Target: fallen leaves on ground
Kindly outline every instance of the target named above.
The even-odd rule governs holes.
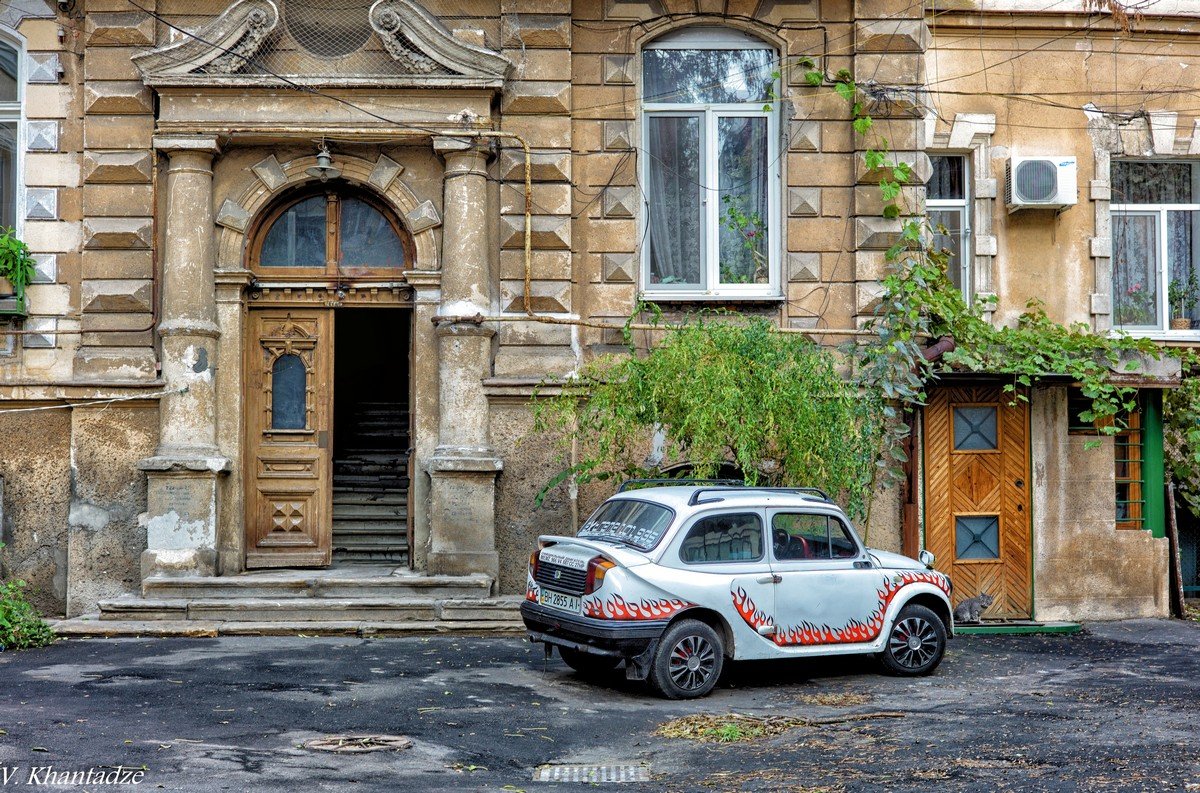
[[[653,734],[663,737],[708,742],[731,743],[749,741],[778,735],[795,728],[880,718],[901,718],[905,713],[889,711],[827,718],[810,719],[785,716],[753,716],[735,713],[723,714],[699,714],[678,718],[661,724]]]

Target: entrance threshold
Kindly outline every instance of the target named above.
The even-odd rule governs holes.
[[[1040,622],[1029,620],[998,620],[996,621],[986,621],[980,624],[962,625],[956,625],[954,631],[956,635],[1021,635],[1044,634],[1079,634],[1082,630],[1082,624],[1062,621]]]

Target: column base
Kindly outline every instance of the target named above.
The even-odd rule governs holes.
[[[147,510],[138,520],[146,528],[147,549],[141,556],[142,579],[152,575],[216,576],[217,571],[216,530],[218,513],[217,478],[229,468],[229,460],[223,457],[201,453],[197,455],[162,454],[140,461],[138,466],[147,473]]]
[[[141,554],[141,575],[143,581],[152,576],[169,576],[173,577],[192,576],[212,577],[217,575],[217,552],[210,548],[201,548],[197,549],[148,549]]]
[[[499,574],[499,556],[495,542],[495,480],[503,466],[503,460],[481,449],[443,449],[430,460],[429,469],[431,481],[431,547],[427,559],[428,571],[433,574],[456,575],[483,573],[497,579]]]

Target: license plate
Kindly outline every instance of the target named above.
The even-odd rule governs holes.
[[[573,596],[553,591],[542,589],[540,595],[540,603],[543,605],[576,613],[581,612],[581,598],[577,596]]]

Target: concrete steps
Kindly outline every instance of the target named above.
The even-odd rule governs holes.
[[[334,598],[308,598],[298,597],[276,600],[259,598],[233,599],[155,599],[131,597],[100,602],[100,621],[177,621],[329,624],[358,623],[384,624],[415,622],[427,623],[446,622],[468,622],[505,623],[520,622],[520,597],[513,596],[506,598],[466,599]]]
[[[170,600],[257,599],[278,600],[292,598],[338,598],[395,599],[402,598],[451,599],[481,599],[490,596],[492,581],[487,575],[447,576],[425,575],[403,571],[391,574],[388,567],[364,568],[360,570],[334,569],[305,571],[299,570],[275,571],[215,577],[151,577],[143,580],[143,597],[148,600]]]

